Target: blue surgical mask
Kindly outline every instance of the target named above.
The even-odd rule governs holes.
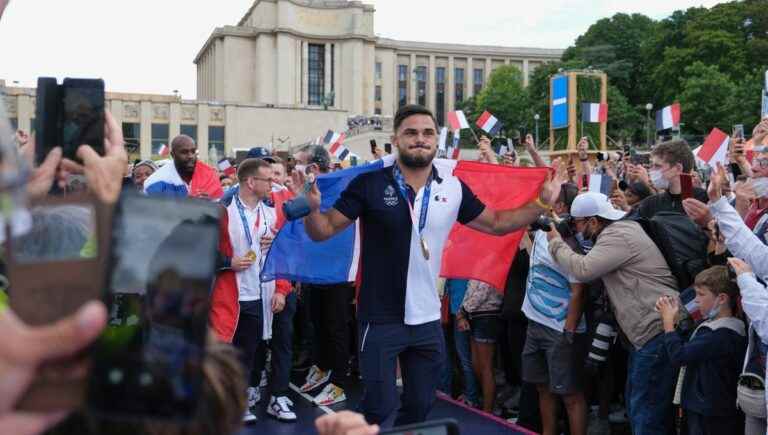
[[[721,308],[721,304],[717,303],[715,303],[715,305],[707,312],[706,316],[706,320],[709,321],[713,320],[719,315]]]
[[[584,238],[584,237],[583,233],[579,232],[575,233],[575,237],[580,246],[584,252],[589,252],[593,246],[594,245],[592,241]]]

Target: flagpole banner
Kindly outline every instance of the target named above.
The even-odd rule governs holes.
[[[679,125],[681,117],[680,106],[677,102],[669,106],[667,106],[656,112],[656,127],[657,131],[665,130],[673,128]]]
[[[568,114],[568,76],[558,76],[553,79],[552,84],[551,109],[552,114],[551,119],[551,125],[553,129],[558,129],[567,127],[569,123]]]

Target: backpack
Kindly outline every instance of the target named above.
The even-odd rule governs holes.
[[[707,254],[709,239],[702,229],[686,215],[675,211],[664,211],[656,213],[651,219],[642,218],[637,221],[660,250],[678,284],[678,289],[686,289],[692,285],[697,274],[707,267]]]

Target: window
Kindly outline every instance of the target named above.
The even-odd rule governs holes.
[[[475,68],[474,71],[474,93],[475,95],[479,94],[482,89],[484,85],[484,79],[485,75],[484,72],[485,72],[483,68]]]
[[[311,105],[322,105],[324,102],[324,97],[325,79],[324,75],[325,67],[325,46],[320,44],[309,44],[308,49],[308,103]]]
[[[426,91],[427,81],[426,83],[427,75],[427,70],[426,66],[418,66],[415,71],[416,75],[417,85],[417,102],[419,105],[426,106]]]
[[[197,125],[181,125],[180,128],[180,134],[185,135],[190,137],[197,143],[198,138],[197,137]]]
[[[382,86],[380,85],[376,85],[375,88],[375,101],[380,102],[382,101]]]
[[[36,118],[31,118],[30,123],[30,131],[29,133],[31,134],[35,132],[36,132],[37,126]]]
[[[382,63],[380,62],[376,62],[375,65],[375,79],[378,80],[382,80]]]
[[[375,115],[381,115],[382,113],[382,112],[381,108],[375,108],[374,111]]]
[[[122,125],[122,130],[126,149],[129,154],[134,154],[139,153],[140,147],[140,133],[141,131],[139,123],[128,123],[124,122]]]
[[[408,65],[398,65],[398,108],[406,105],[408,101]]]
[[[464,72],[464,68],[455,68],[454,75],[455,73],[455,102],[458,103],[464,101],[465,77]]]
[[[436,117],[437,122],[440,126],[444,125],[445,105],[445,89],[446,69],[443,67],[438,67],[436,70]]]
[[[16,118],[10,118],[9,120],[12,131],[15,132],[18,130],[18,119]]]
[[[152,154],[156,155],[160,154],[160,150],[163,145],[168,145],[169,141],[169,124],[154,124],[154,122],[151,126],[152,146]]]
[[[225,156],[225,127],[221,126],[209,126],[209,159],[212,161],[216,161]]]

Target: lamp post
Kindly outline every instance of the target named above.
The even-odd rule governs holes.
[[[653,108],[653,104],[651,103],[647,103],[645,107],[647,112],[646,127],[647,142],[647,146],[650,147],[651,145],[651,120],[650,115],[651,111]]]
[[[535,141],[537,147],[539,144],[539,124],[540,116],[537,112],[534,116],[535,126]]]

